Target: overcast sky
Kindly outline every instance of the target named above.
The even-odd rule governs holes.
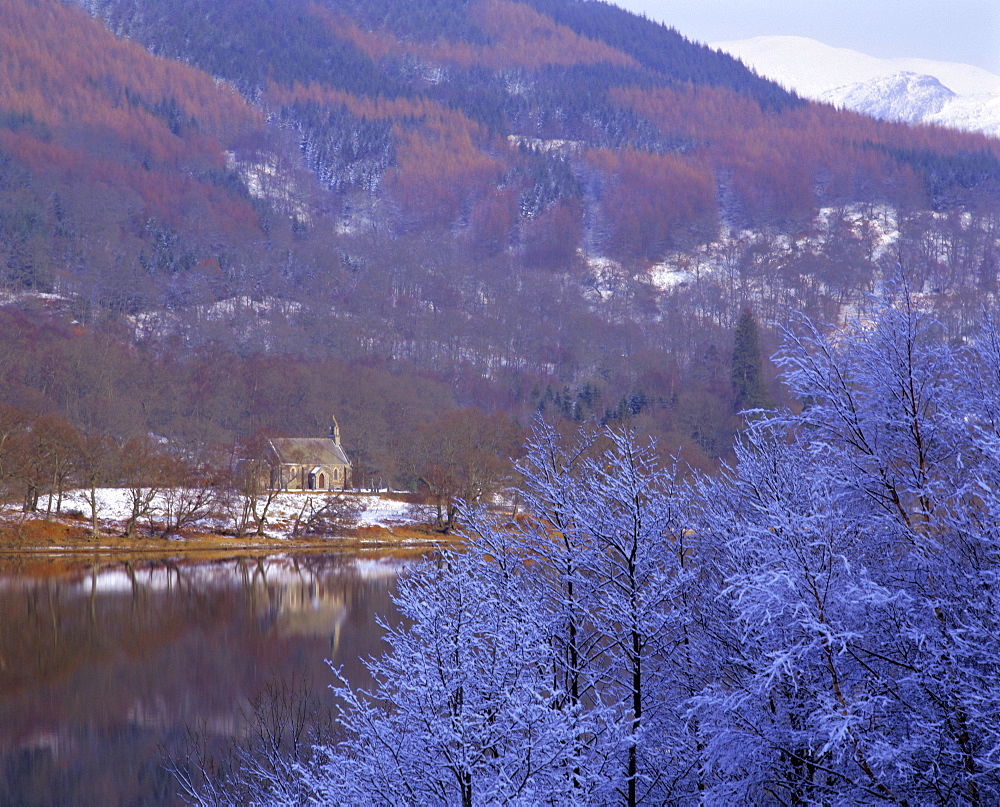
[[[832,46],[850,48],[877,57],[916,57],[973,64],[1000,75],[1000,0],[612,0],[616,4],[672,26],[690,39],[707,42],[746,38],[764,35],[792,35],[810,37]]]

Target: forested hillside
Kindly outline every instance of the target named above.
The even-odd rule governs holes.
[[[336,409],[363,478],[416,482],[399,437],[461,406],[502,413],[524,425],[535,412],[591,423],[625,422],[661,436],[699,465],[728,453],[742,398],[732,357],[740,317],[760,328],[759,355],[767,356],[790,308],[829,320],[865,309],[865,294],[900,268],[959,329],[971,301],[990,302],[997,286],[1000,143],[980,136],[880,122],[806,102],[676,31],[601,2],[485,0],[80,0],[3,0],[0,57],[0,281],[5,297],[1,403],[123,440],[140,433],[221,445],[257,430],[321,434]]]

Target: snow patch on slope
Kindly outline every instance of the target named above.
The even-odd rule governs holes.
[[[717,239],[694,250],[669,253],[663,260],[649,267],[650,280],[660,291],[668,292],[699,282],[703,277],[717,280],[725,276],[739,273],[738,263],[740,254],[756,244],[765,244],[764,251],[778,260],[789,260],[808,253],[819,254],[839,220],[845,222],[856,232],[864,231],[870,241],[872,262],[877,262],[890,253],[899,237],[899,226],[895,212],[886,206],[853,205],[846,208],[823,208],[818,212],[811,228],[791,236],[746,229],[721,228]]]

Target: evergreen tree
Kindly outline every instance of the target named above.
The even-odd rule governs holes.
[[[757,324],[753,313],[748,309],[744,308],[738,321],[735,333],[731,373],[731,380],[734,396],[734,406],[737,411],[768,408],[771,404],[765,385]]]

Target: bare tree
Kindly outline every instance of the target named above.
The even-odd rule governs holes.
[[[139,520],[150,518],[155,500],[169,482],[169,474],[171,467],[171,461],[159,443],[147,435],[128,440],[122,448],[119,470],[119,480],[125,487],[129,510],[125,521],[124,534],[126,538],[134,537]]]
[[[270,681],[241,711],[243,726],[242,732],[226,743],[215,742],[206,726],[189,726],[183,747],[164,750],[165,767],[176,778],[181,798],[188,804],[206,806],[258,803],[303,804],[304,789],[295,768],[311,759],[317,746],[329,741],[333,735],[334,721],[329,708],[323,707],[310,681],[299,678],[288,680],[282,678]]]
[[[342,494],[331,494],[319,497],[309,494],[303,494],[304,500],[295,520],[293,528],[293,536],[306,535],[332,535],[355,526],[364,507],[359,497]]]
[[[85,435],[80,442],[76,475],[83,485],[84,496],[91,509],[91,521],[92,535],[95,539],[100,536],[98,516],[100,505],[98,491],[114,476],[119,458],[118,447],[109,439],[100,435]]]
[[[252,532],[258,537],[263,537],[270,508],[281,490],[272,484],[272,466],[273,456],[267,439],[263,433],[258,432],[245,441],[238,442],[233,450],[227,478],[218,491],[218,505],[239,538]]]
[[[206,455],[188,462],[174,457],[167,465],[167,477],[169,484],[165,484],[161,495],[163,520],[160,532],[161,538],[176,534],[217,513],[218,495],[223,485],[223,473],[210,455]]]
[[[514,475],[510,458],[519,451],[521,443],[519,429],[503,414],[487,415],[477,410],[463,409],[445,413],[437,419],[418,428],[414,436],[410,458],[411,471],[430,501],[436,508],[435,527],[445,533],[455,527],[462,506],[489,502],[509,485]]]

